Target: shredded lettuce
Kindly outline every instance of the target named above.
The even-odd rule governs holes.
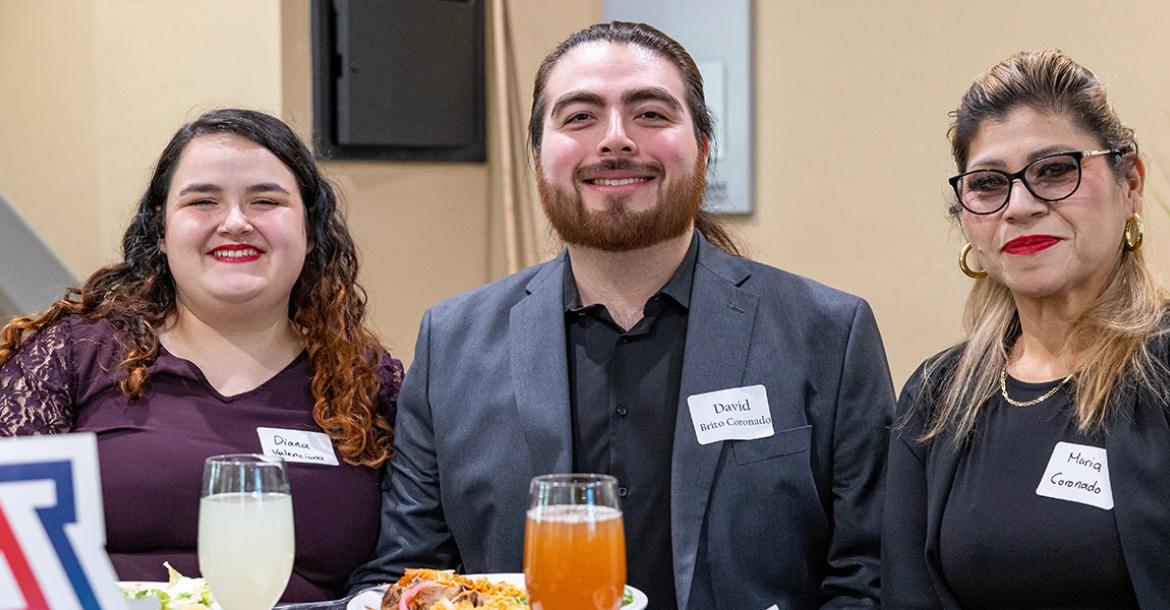
[[[123,596],[127,599],[137,599],[158,598],[161,610],[209,610],[218,609],[213,600],[208,586],[203,578],[186,578],[168,563],[164,562],[168,575],[168,582],[163,587],[153,583],[131,582],[119,583]]]

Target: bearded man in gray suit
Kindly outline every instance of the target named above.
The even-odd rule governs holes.
[[[546,58],[537,74],[529,130],[544,211],[567,246],[557,258],[434,306],[423,318],[413,363],[399,398],[394,457],[385,479],[382,530],[376,558],[350,580],[353,590],[395,578],[407,567],[443,567],[472,573],[520,571],[530,478],[545,473],[600,472],[617,477],[626,529],[629,584],[647,592],[652,609],[875,607],[879,596],[879,533],[885,449],[894,396],[881,342],[871,310],[863,300],[738,256],[732,239],[701,209],[713,129],[695,62],[677,42],[649,26],[614,22],[592,26],[569,37]]]

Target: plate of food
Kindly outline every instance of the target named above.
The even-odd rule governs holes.
[[[523,573],[508,573],[457,575],[452,570],[407,569],[402,579],[392,585],[373,588],[362,592],[348,601],[347,610],[529,610]],[[626,585],[621,610],[646,610],[649,601],[643,592]]]

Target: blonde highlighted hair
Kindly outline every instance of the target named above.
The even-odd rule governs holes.
[[[1124,386],[1137,383],[1163,393],[1167,385],[1167,369],[1149,350],[1150,339],[1167,331],[1167,296],[1150,273],[1141,251],[1126,250],[1119,242],[1117,263],[1106,289],[1072,327],[1068,343],[1069,349],[1084,356],[1077,364],[1073,382],[1077,429],[1085,433],[1103,430],[1116,409],[1111,408]],[[1135,166],[1138,150],[1133,131],[1122,124],[1107,99],[1106,90],[1093,73],[1059,50],[1015,53],[977,78],[962,98],[949,132],[957,171],[965,172],[971,142],[986,120],[1002,121],[1016,108],[1025,107],[1062,116],[1099,139],[1101,147],[1123,151],[1107,158],[1119,183]],[[1014,299],[1009,289],[988,276],[977,280],[968,297],[964,319],[967,339],[924,367],[919,397],[929,404],[917,406],[930,409],[922,441],[943,437],[960,444],[973,430],[985,404],[999,391],[999,375],[1007,363],[1008,353],[1021,331]],[[949,210],[957,219],[961,209],[956,199]]]

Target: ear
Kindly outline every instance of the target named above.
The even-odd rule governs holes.
[[[1126,189],[1127,199],[1130,201],[1132,208],[1129,212],[1141,214],[1143,211],[1143,193],[1146,170],[1143,159],[1139,156],[1135,155],[1133,166],[1130,168],[1125,177],[1124,185]]]
[[[703,166],[709,166],[710,162],[711,142],[709,138],[703,137],[701,141],[701,150],[700,152],[704,159]]]

